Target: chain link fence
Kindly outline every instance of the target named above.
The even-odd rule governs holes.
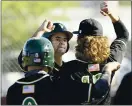
[[[22,48],[25,41],[32,36],[35,31],[37,30],[38,26],[42,23],[44,19],[42,18],[47,18],[52,20],[63,21],[67,22],[72,20],[68,17],[71,17],[71,15],[67,15],[64,13],[69,13],[65,10],[71,7],[74,7],[75,4],[79,6],[79,2],[75,3],[75,2],[70,2],[70,5],[68,5],[68,2],[59,2],[57,3],[53,2],[53,4],[50,2],[30,2],[32,1],[24,2],[14,2],[8,1],[4,2],[3,0],[2,5],[2,71],[3,73],[8,72],[17,72],[21,71],[21,69],[18,64],[17,59],[18,56]],[[90,8],[88,3],[93,3],[92,6],[95,3],[99,3],[101,2],[96,2],[86,1],[86,3],[82,2],[80,2],[80,5],[86,7],[88,4],[88,11]],[[129,42],[126,55],[129,59],[131,56],[130,57],[131,48],[131,42]],[[71,44],[71,50],[74,49],[74,48],[76,41],[74,40],[70,42]],[[72,24],[71,27],[69,22],[69,29],[72,29]],[[125,19],[126,21],[127,19],[127,15]],[[78,11],[79,12],[77,16],[79,15],[80,12]],[[94,8],[96,6],[93,6],[93,7]],[[123,9],[126,11],[128,10]],[[76,19],[71,19],[73,20],[77,19],[75,18]],[[49,7],[51,6],[52,8]],[[54,10],[54,15],[53,13]],[[129,30],[130,32],[130,27]],[[63,10],[62,8],[63,6]]]
[[[51,4],[51,1],[38,1],[40,2],[34,1],[17,1],[19,2],[11,1],[3,1],[2,4],[2,73],[11,72],[20,72],[21,70],[21,69],[18,64],[17,59],[20,52],[21,51],[25,41],[33,35],[37,29],[46,18],[52,20],[66,21],[69,19],[64,13],[66,8],[73,7],[79,4],[78,3],[78,2],[72,1],[70,2],[62,1],[54,2],[53,0]]]

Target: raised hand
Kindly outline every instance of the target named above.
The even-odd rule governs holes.
[[[52,32],[50,31],[54,30],[55,27],[51,21],[45,19],[43,23],[42,24],[33,35],[32,37],[40,37],[44,34],[42,33],[48,32]]]
[[[106,15],[110,14],[110,9],[108,5],[108,1],[103,1],[102,3],[101,1],[100,8],[100,13],[105,16],[108,16]]]
[[[50,31],[54,30],[55,27],[51,21],[47,20],[46,19],[40,27],[40,32],[42,30],[43,31],[44,30],[46,32],[52,32]]]
[[[54,26],[52,22],[48,20],[45,19],[41,26],[38,28],[38,31],[51,32],[53,29],[54,31]]]
[[[116,12],[112,10],[112,7],[110,7],[108,1],[103,1],[102,3],[101,1],[100,8],[100,13],[104,16],[109,16],[111,20],[113,23],[118,21],[119,19],[119,15],[118,17],[117,13],[114,13]]]

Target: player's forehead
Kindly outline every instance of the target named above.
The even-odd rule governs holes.
[[[67,39],[67,37],[65,33],[59,32],[52,35],[53,40],[54,38],[63,39]]]

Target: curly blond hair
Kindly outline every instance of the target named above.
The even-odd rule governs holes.
[[[94,63],[102,63],[109,57],[110,53],[110,49],[108,41],[108,38],[105,36],[86,36],[82,38],[78,38],[77,43],[76,50],[76,54],[75,54],[77,59],[79,59],[83,60],[87,62]]]

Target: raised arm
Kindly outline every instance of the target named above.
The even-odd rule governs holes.
[[[47,20],[45,20],[42,24],[33,35],[32,37],[38,37],[42,36],[45,32],[51,32],[55,27],[51,21]]]
[[[109,17],[111,20],[113,24],[114,29],[116,34],[116,38],[112,43],[110,47],[111,51],[111,53],[107,61],[107,62],[116,61],[121,63],[123,59],[125,52],[129,36],[129,35],[128,31],[123,23],[120,19],[119,16],[115,15],[110,9],[107,2],[102,2],[101,7],[101,11],[100,11],[102,15],[106,16],[110,16]]]
[[[102,15],[107,16],[110,18],[113,24],[115,32],[116,32],[117,38],[115,38],[119,40],[120,39],[124,41],[125,44],[128,40],[129,36],[129,35],[128,31],[123,23],[120,19],[119,16],[114,13],[111,9],[108,4],[108,2],[103,2],[100,4],[101,10],[102,11],[100,11]]]

